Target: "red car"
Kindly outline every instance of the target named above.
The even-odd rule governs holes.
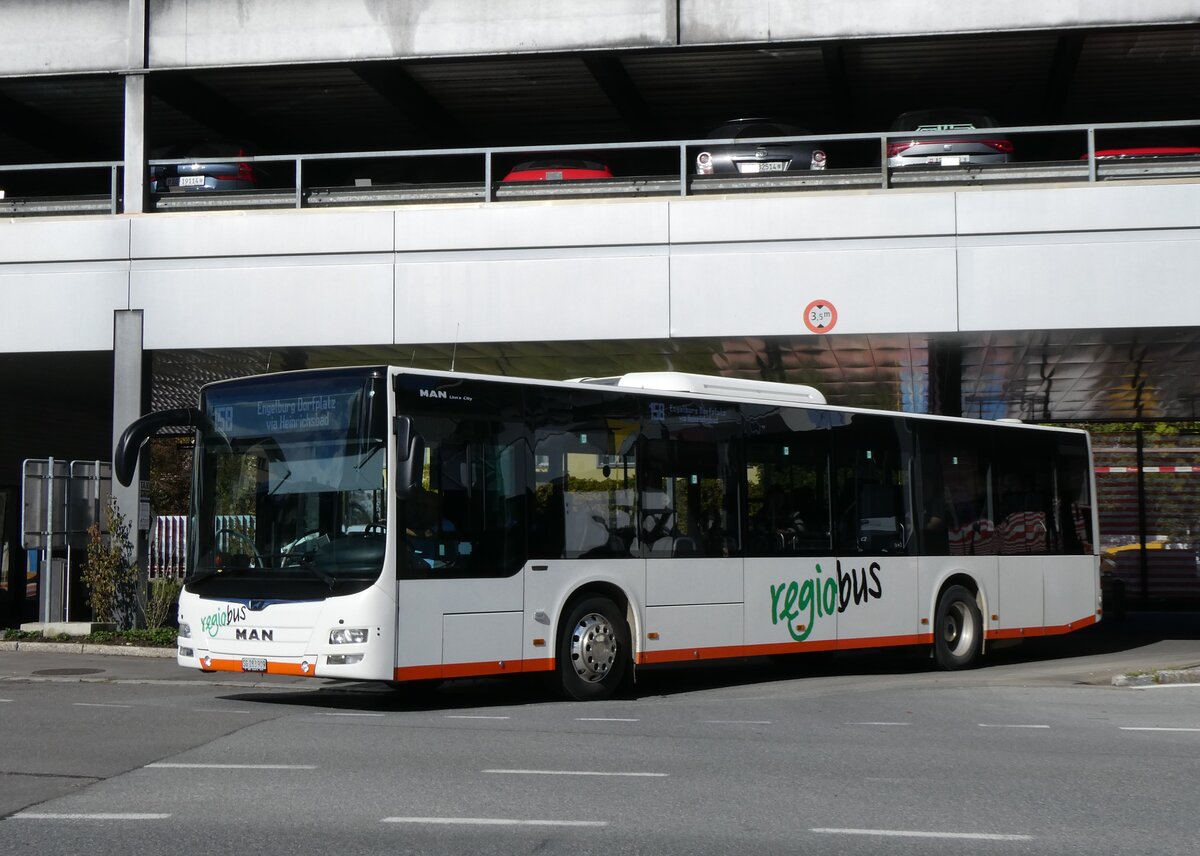
[[[1129,147],[1102,149],[1097,149],[1095,155],[1097,159],[1132,159],[1155,158],[1173,158],[1196,157],[1200,156],[1200,147],[1184,146],[1152,146],[1150,147]],[[1079,158],[1085,160],[1088,156],[1085,152]]]
[[[524,162],[514,166],[502,181],[507,182],[517,182],[606,179],[615,177],[608,166],[599,162],[577,159],[543,159]]]

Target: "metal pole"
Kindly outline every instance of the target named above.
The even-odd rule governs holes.
[[[685,145],[680,145],[680,196],[687,196],[687,154]]]
[[[298,209],[302,207],[302,159],[297,157],[295,161],[295,207]]]
[[[43,612],[42,619],[43,623],[49,623],[54,620],[52,616],[52,602],[54,591],[54,584],[52,572],[52,542],[54,525],[53,516],[53,499],[54,487],[53,478],[55,461],[51,456],[47,461],[46,486],[46,511],[45,552],[43,568],[41,572],[41,579],[45,589],[43,600]]]
[[[1148,597],[1149,581],[1149,574],[1147,550],[1147,526],[1145,482],[1144,435],[1143,430],[1140,426],[1136,431],[1137,494],[1138,510],[1138,527],[1140,548],[1139,565],[1141,596],[1144,601]]]
[[[490,203],[493,199],[492,176],[492,161],[491,152],[489,151],[484,153],[485,163],[484,165],[485,169],[484,181],[485,185],[485,201]]]
[[[1087,128],[1087,135],[1088,167],[1088,182],[1095,182],[1097,179],[1097,168],[1095,148],[1095,128]],[[1141,436],[1139,428],[1139,437]]]

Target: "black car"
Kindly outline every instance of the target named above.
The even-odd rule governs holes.
[[[768,142],[722,143],[707,147],[696,155],[695,166],[697,175],[755,174],[824,169],[826,165],[826,154],[820,141],[792,139]],[[811,136],[812,132],[791,122],[775,119],[748,118],[731,120],[713,129],[707,136],[713,140],[754,140],[759,138],[780,137],[798,138]]]

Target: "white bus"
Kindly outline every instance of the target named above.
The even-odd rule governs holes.
[[[194,668],[392,682],[548,671],[574,699],[607,698],[644,664],[891,646],[927,646],[944,669],[970,668],[992,641],[1060,634],[1091,625],[1101,617],[1096,513],[1089,438],[1084,431],[832,407],[811,387],[666,373],[556,382],[379,367],[272,374],[207,385],[197,409],[150,413],[127,428],[117,447],[116,472],[127,484],[143,441],[161,426],[193,425],[197,433],[186,583],[179,604],[178,663]]]

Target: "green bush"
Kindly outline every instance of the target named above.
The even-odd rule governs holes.
[[[132,628],[135,619],[137,607],[138,569],[132,560],[134,552],[129,536],[130,524],[116,506],[115,501],[111,500],[105,510],[108,534],[103,534],[97,523],[88,528],[87,557],[81,572],[82,579],[88,591],[88,604],[92,609],[94,620],[103,623],[113,623],[122,629]]]
[[[141,606],[147,629],[154,630],[162,627],[174,613],[179,595],[182,587],[179,581],[167,578],[158,578],[149,581],[147,593]]]

